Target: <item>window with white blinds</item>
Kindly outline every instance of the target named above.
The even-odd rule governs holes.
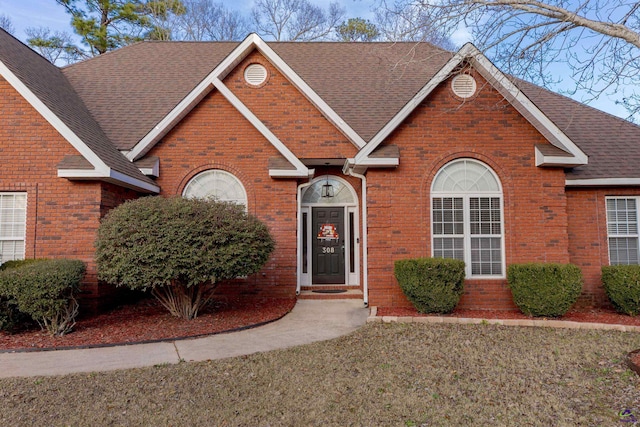
[[[611,197],[606,199],[608,241],[609,245],[609,259],[611,265],[622,265],[639,264],[639,250],[638,197]]]
[[[502,192],[500,184],[494,172],[487,166],[479,161],[468,159],[459,159],[444,166],[437,174],[432,185],[431,197],[432,205],[432,252],[434,257],[451,258],[465,261],[467,277],[489,277],[504,276]]]
[[[24,259],[25,251],[26,215],[26,193],[0,193],[0,263],[12,260]]]

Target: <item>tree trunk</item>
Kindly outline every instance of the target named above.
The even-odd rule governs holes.
[[[213,293],[214,286],[208,283],[204,283],[189,287],[175,281],[172,285],[153,288],[152,295],[159,300],[162,305],[169,310],[173,316],[187,320],[196,319],[199,310],[209,302]]]

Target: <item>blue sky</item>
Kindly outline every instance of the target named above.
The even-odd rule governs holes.
[[[15,28],[15,36],[24,41],[25,37],[24,30],[28,27],[48,27],[54,30],[60,30],[72,33],[69,23],[70,19],[62,7],[53,0],[0,0],[0,13],[10,17]],[[361,17],[369,19],[373,18],[372,6],[376,0],[344,0],[340,2],[347,10],[347,17]],[[590,105],[621,117],[627,117],[628,114],[625,109],[606,96],[601,96],[599,100],[593,101]],[[235,1],[222,1],[230,7],[239,10],[249,10],[254,0],[237,0]],[[333,0],[311,0],[312,3],[325,7]],[[465,40],[464,31],[454,42],[461,44],[470,40]],[[557,75],[569,75],[568,71],[558,68]],[[573,96],[578,102],[582,100],[579,94]],[[562,89],[561,84],[558,89]]]

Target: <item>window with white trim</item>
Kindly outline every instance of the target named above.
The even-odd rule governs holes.
[[[434,257],[451,258],[465,261],[467,278],[504,276],[503,214],[501,186],[495,173],[484,163],[470,159],[460,159],[448,163],[437,173],[432,185],[431,193],[432,211],[432,253]]]
[[[26,193],[0,193],[0,263],[12,260],[24,259],[25,251],[26,211]]]
[[[608,241],[609,247],[609,257],[610,265],[620,265],[639,264],[639,232],[638,205],[639,197],[612,197],[606,199]]]
[[[247,196],[244,188],[241,182],[232,174],[223,170],[217,169],[211,169],[202,172],[193,177],[186,186],[183,192],[183,196],[189,198],[199,198],[206,199],[211,198],[215,200],[236,203],[247,207]]]

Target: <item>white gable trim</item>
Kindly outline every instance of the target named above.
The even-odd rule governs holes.
[[[138,160],[147,152],[183,117],[211,90],[215,80],[221,81],[232,70],[251,52],[256,49],[280,71],[318,110],[359,149],[365,146],[364,140],[316,93],[256,34],[250,34],[219,64],[170,112],[142,139],[135,146],[126,156],[132,161]]]
[[[386,139],[433,90],[437,86],[450,76],[451,72],[465,60],[469,60],[483,77],[505,97],[523,117],[527,120],[553,145],[571,154],[575,159],[574,165],[585,165],[589,162],[587,155],[570,139],[496,67],[471,43],[466,43],[441,69],[383,128],[372,139],[355,157],[356,164],[366,161],[371,153]],[[566,164],[567,158],[555,158],[547,156],[547,164],[554,164],[559,161],[558,165]]]
[[[110,168],[53,112],[1,61],[0,62],[0,75],[51,125],[66,140],[95,168],[94,173],[104,177],[108,177]]]
[[[296,169],[288,172],[295,174],[287,176],[299,176],[304,177],[308,176],[309,172],[308,168],[270,131],[266,125],[261,121],[226,87],[221,80],[214,78],[213,83],[214,87],[249,121]]]

